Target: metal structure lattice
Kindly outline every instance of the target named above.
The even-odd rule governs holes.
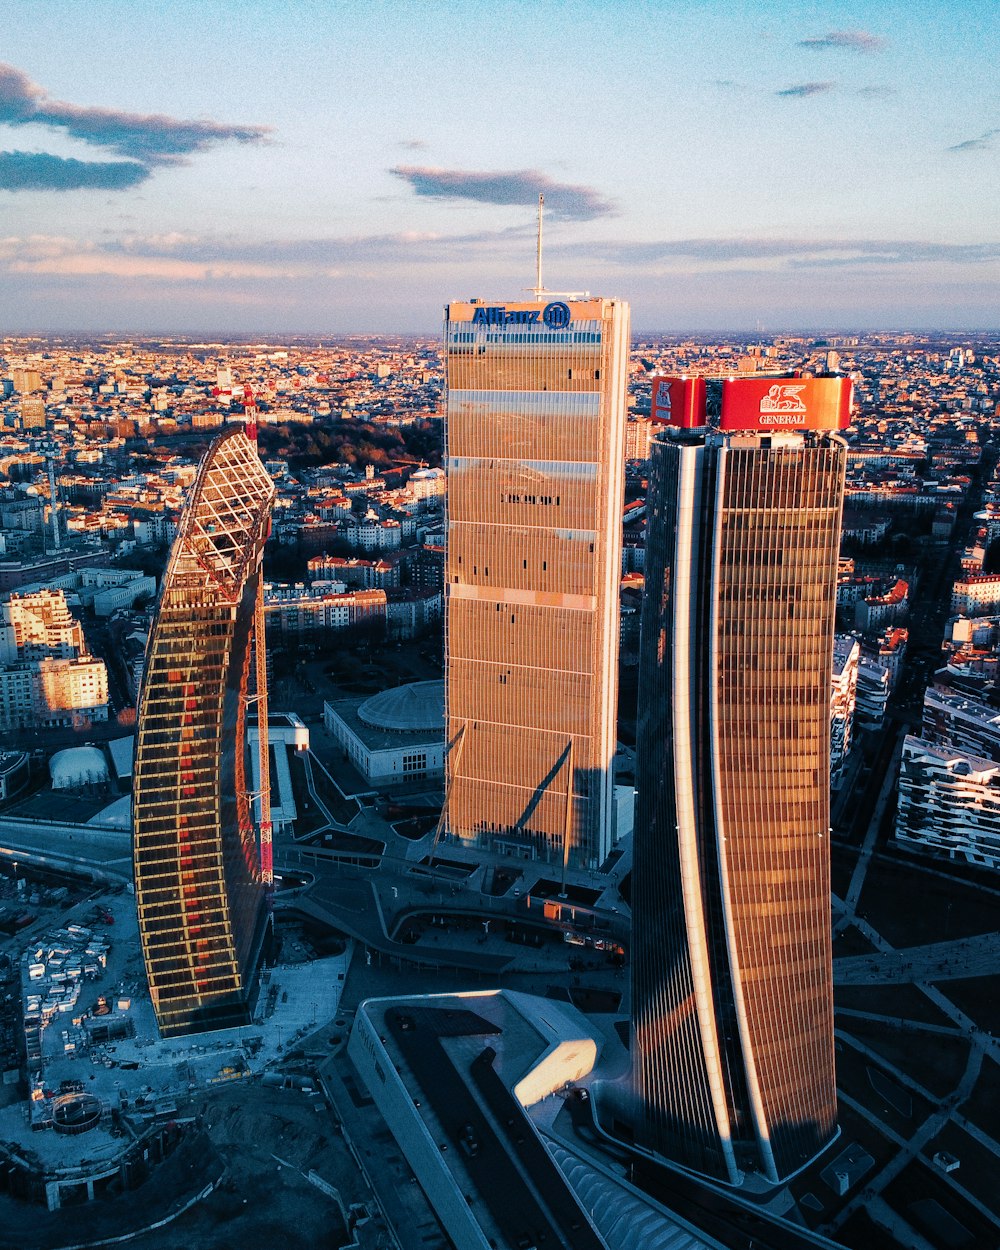
[[[139,705],[139,729],[134,776],[133,855],[140,934],[152,999],[161,1033],[166,1036],[237,1024],[247,1020],[249,996],[267,925],[267,884],[271,876],[266,691],[261,564],[275,492],[247,426],[227,431],[214,442],[201,464],[186,505],[163,580],[157,614],[150,638]],[[258,851],[247,771],[247,709],[255,696],[259,723],[261,845]]]

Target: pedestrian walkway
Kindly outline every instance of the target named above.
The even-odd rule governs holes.
[[[846,1020],[857,1019],[884,1025],[909,1032],[918,1031],[953,1037],[965,1035],[965,1031],[956,1025],[940,1025],[893,1015],[894,1016],[852,1008],[848,1008],[838,1004],[836,1008],[836,1018]]]
[[[884,984],[907,984],[982,976],[995,976],[1000,968],[1000,932],[985,934],[865,955],[838,957],[833,962],[834,984],[838,986]]]
[[[860,1103],[841,1092],[839,1097],[856,1112],[878,1126],[880,1132],[899,1147],[897,1153],[874,1177],[869,1179],[864,1189],[842,1208],[825,1229],[832,1233],[842,1226],[857,1210],[865,1208],[873,1195],[881,1194],[902,1171],[912,1159],[923,1152],[925,1146],[937,1136],[950,1118],[951,1100],[926,1118],[909,1139],[905,1139],[891,1129]],[[983,1055],[980,1048],[972,1047],[965,1072],[954,1096],[957,1101],[964,1101],[971,1093],[980,1073]],[[997,1217],[969,1194],[963,1196],[992,1222],[997,1223]],[[920,1089],[913,1081],[907,1081],[913,1088]]]
[[[895,785],[906,728],[901,728],[897,733],[897,739],[868,826],[862,848],[853,872],[844,900],[836,900],[844,908],[844,913],[834,926],[835,936],[848,927],[855,914],[856,908],[875,849],[879,832],[887,803]]]

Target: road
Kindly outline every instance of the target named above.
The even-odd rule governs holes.
[[[78,874],[90,873],[102,878],[132,880],[131,833],[129,829],[108,828],[52,822],[28,821],[5,817],[0,819],[0,858],[30,863]]]
[[[372,1099],[366,1095],[349,1060],[342,1054],[325,1062],[319,1070],[322,1085],[341,1133],[367,1184],[380,1217],[392,1232],[396,1245],[402,1250],[448,1250],[449,1243],[430,1205],[412,1173]]]
[[[866,1208],[873,1197],[880,1195],[914,1158],[922,1155],[926,1146],[934,1140],[952,1117],[952,1108],[970,1096],[981,1071],[983,1052],[981,1048],[972,1046],[964,1074],[954,1092],[916,1128],[909,1138],[902,1137],[860,1103],[841,1092],[840,1097],[843,1102],[878,1128],[880,1132],[898,1147],[897,1153],[878,1173],[867,1178],[867,1184],[838,1214],[829,1227],[831,1232],[840,1227],[857,1211]],[[1000,1228],[996,1215],[965,1190],[961,1190],[963,1198],[977,1209],[982,1215]],[[1000,1144],[980,1133],[980,1138],[986,1141],[1000,1164]],[[881,1066],[889,1066],[882,1057],[871,1052]],[[950,1183],[960,1190],[957,1179],[949,1178]],[[898,1069],[890,1068],[895,1076],[904,1077]]]
[[[844,902],[844,914],[834,927],[835,935],[851,923],[878,838],[887,806],[896,786],[896,774],[906,728],[901,726],[894,735],[890,732],[884,735],[873,765],[868,785],[858,802],[852,829],[852,840],[864,829],[862,848]]]
[[[969,1057],[963,1077],[954,1091],[942,1101],[923,1093],[939,1106],[907,1139],[900,1138],[886,1125],[853,1100],[840,1093],[847,1103],[878,1125],[880,1131],[900,1146],[900,1154],[893,1158],[826,1227],[826,1231],[834,1234],[853,1213],[881,1194],[912,1158],[916,1157],[954,1116],[955,1108],[970,1096],[980,1073],[984,1056],[1000,1063],[1000,1040],[982,1033],[973,1021],[932,984],[918,979],[915,967],[911,967],[913,983],[951,1020],[970,1045]],[[854,923],[859,932],[888,960],[908,959],[909,953],[897,950],[864,920],[856,916]],[[957,1179],[949,1174],[946,1181],[968,1202],[1000,1228],[996,1214],[987,1210],[980,1201],[962,1189]],[[882,1056],[878,1056],[878,1063],[904,1084],[913,1086],[913,1080]],[[967,939],[990,963],[989,944],[996,941],[997,935],[989,934],[979,943]],[[954,945],[944,943],[915,949],[926,959],[934,947]],[[1000,1144],[988,1138],[988,1146],[996,1155],[1000,1167]],[[993,957],[989,971],[996,970],[996,961]],[[852,1039],[852,1045],[861,1045]]]

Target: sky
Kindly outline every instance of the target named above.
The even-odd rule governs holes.
[[[672,332],[996,328],[1000,309],[1000,79],[993,60],[1000,45],[1000,7],[990,0],[810,4],[789,0],[239,0],[8,0],[0,49],[0,333],[71,332],[263,334],[438,333],[443,305],[451,298],[517,299],[534,281],[537,196],[545,194],[544,279],[547,288],[622,297],[631,303],[634,330]]]

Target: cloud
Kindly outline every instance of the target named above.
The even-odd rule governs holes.
[[[191,281],[237,278],[319,280],[351,273],[386,272],[403,267],[414,273],[422,266],[437,267],[457,259],[478,258],[520,248],[528,255],[524,242],[530,233],[507,230],[455,236],[409,232],[395,234],[290,240],[268,239],[246,242],[224,237],[175,232],[99,239],[70,239],[63,236],[0,236],[0,270],[21,273],[167,278]]]
[[[79,249],[80,245],[77,241],[66,236],[40,235],[23,236],[10,236],[0,237],[0,262],[19,262],[49,259],[72,253]]]
[[[481,279],[484,265],[501,264],[505,272],[522,261],[528,277],[534,258],[531,226],[451,235],[415,232],[291,240],[271,238],[244,241],[228,236],[176,232],[81,239],[42,235],[0,237],[0,273],[83,279],[91,276],[183,282],[191,286],[250,278],[271,283],[281,280],[323,284],[329,281],[368,275],[372,280],[393,273],[431,282],[450,266],[467,267],[471,275]]]
[[[416,194],[423,197],[470,200],[493,205],[534,205],[540,193],[545,195],[545,208],[554,216],[576,220],[591,220],[615,215],[614,205],[593,188],[555,182],[548,175],[536,170],[494,171],[467,171],[415,166],[397,166],[388,171],[408,183]]]
[[[369,263],[412,264],[424,261],[433,262],[475,249],[484,249],[509,241],[521,245],[532,230],[487,231],[455,235],[408,231],[389,234],[288,240],[272,239],[247,242],[219,236],[200,236],[177,233],[168,235],[127,235],[104,245],[104,251],[137,257],[169,257],[202,264],[233,263],[299,268],[302,272]]]
[[[873,84],[857,88],[855,94],[860,97],[867,98],[885,98],[896,94],[895,88],[887,85]]]
[[[42,88],[33,83],[26,74],[9,64],[0,62],[0,122],[11,124],[22,124],[31,120],[34,113],[45,94]]]
[[[27,190],[68,191],[83,189],[124,190],[135,186],[149,178],[151,171],[146,165],[136,162],[89,162],[42,153],[32,153],[17,151],[0,152],[0,190],[15,191]]]
[[[148,254],[130,254],[116,244],[98,244],[90,240],[76,240],[62,236],[31,235],[0,237],[0,267],[9,273],[57,276],[107,276],[123,278],[149,278],[195,282],[208,280],[294,278],[301,274],[293,267],[261,263],[248,263],[223,256],[198,260],[166,254],[173,240],[163,235],[160,252],[150,248]]]
[[[674,240],[659,242],[588,245],[592,256],[627,269],[649,270],[658,266],[676,267],[676,262],[693,261],[695,266],[734,268],[760,271],[802,268],[897,266],[912,264],[977,264],[1000,261],[1000,242],[976,244],[941,244],[910,240],[897,241],[826,239],[756,239],[736,236],[727,238]],[[569,245],[556,245],[548,250],[555,254]]]
[[[399,140],[397,146],[405,150],[416,151],[426,150],[429,146],[427,142],[418,138]]]
[[[791,86],[774,93],[780,97],[788,97],[803,98],[831,91],[836,87],[836,83],[832,81],[813,81]]]
[[[225,141],[251,144],[264,142],[270,132],[268,127],[229,124],[206,120],[182,120],[159,114],[141,114],[99,107],[82,106],[54,99],[22,71],[7,63],[0,63],[0,122],[12,126],[39,124],[62,130],[81,141],[107,148],[151,166],[180,163],[188,155]]]
[[[494,269],[508,275],[519,262],[530,273],[531,250],[525,246],[529,232],[502,230],[465,235],[403,234],[241,242],[231,238],[185,234],[150,235],[98,240],[39,235],[0,237],[0,279],[106,283],[180,285],[193,292],[264,284],[277,295],[293,286],[312,291],[342,290],[343,282],[397,283],[403,273],[410,288],[439,288],[442,273],[467,275],[477,282]],[[587,270],[614,284],[627,278],[629,286],[691,280],[717,281],[802,282],[804,273],[840,275],[870,284],[874,272],[938,274],[976,272],[1000,264],[1000,241],[970,244],[909,240],[760,238],[735,236],[640,242],[603,241],[586,245]],[[582,259],[578,243],[554,242],[547,252],[555,267],[568,275],[578,271]]]
[[[962,152],[991,150],[994,146],[993,140],[996,135],[1000,134],[1000,129],[989,129],[977,138],[970,139],[951,146],[945,149],[950,152]]]
[[[129,157],[140,159],[151,165],[179,163],[186,155],[202,151],[218,142],[231,141],[247,144],[262,142],[268,132],[264,127],[227,125],[209,121],[181,121],[162,115],[141,115],[99,108],[82,108],[69,104],[53,103],[30,119],[55,127],[61,127],[78,139],[109,148]]]
[[[1000,243],[968,244],[935,244],[916,241],[884,242],[869,241],[850,244],[830,244],[826,250],[831,254],[822,255],[819,248],[807,249],[813,255],[793,256],[789,258],[790,265],[805,267],[835,267],[869,265],[892,266],[914,264],[978,264],[1000,261]]]
[[[196,282],[211,280],[297,278],[298,274],[272,267],[231,264],[208,265],[168,258],[146,258],[111,255],[98,251],[81,251],[69,255],[38,260],[12,262],[9,267],[12,272],[41,275],[80,276],[104,276]]]
[[[887,39],[862,30],[829,31],[825,36],[816,36],[798,41],[798,46],[818,51],[833,50],[847,50],[867,54],[880,53],[887,45]]]

